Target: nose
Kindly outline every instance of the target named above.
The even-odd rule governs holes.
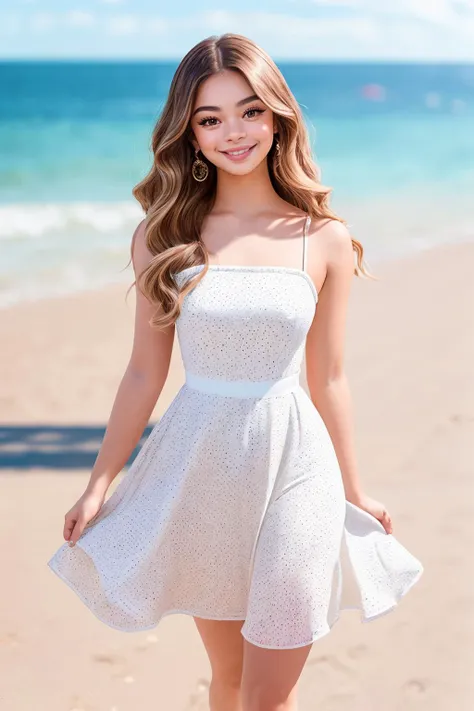
[[[245,124],[240,118],[236,117],[236,118],[229,120],[226,133],[226,142],[234,142],[246,136]]]

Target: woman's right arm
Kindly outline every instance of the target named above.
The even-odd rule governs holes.
[[[102,444],[91,474],[87,489],[105,493],[113,480],[125,465],[140,439],[152,413],[167,377],[169,368],[174,336],[174,326],[164,331],[150,328],[149,322],[155,309],[136,286],[136,304],[133,346],[130,359],[118,389]],[[137,227],[132,240],[132,259],[136,279],[148,264],[152,256],[145,244],[145,219]]]
[[[91,473],[90,480],[82,497],[65,516],[64,538],[72,544],[76,543],[89,519],[94,517],[104,500],[108,487],[125,465],[139,441],[153,411],[168,374],[174,337],[174,325],[160,331],[151,327],[149,323],[155,309],[136,285],[136,300],[134,334],[131,356],[117,392],[102,443]],[[147,248],[145,240],[145,219],[138,226],[132,238],[132,261],[136,279],[148,264],[152,256]]]

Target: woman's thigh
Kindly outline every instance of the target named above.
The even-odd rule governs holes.
[[[268,649],[256,646],[244,639],[243,667],[241,688],[243,708],[247,711],[263,708],[282,708],[286,702],[289,708],[296,709],[297,689],[297,683],[313,644],[291,649]]]
[[[194,617],[195,623],[204,645],[210,661],[213,678],[233,686],[240,685],[243,667],[243,645],[244,639],[240,632],[245,620],[232,620],[228,621],[210,620]]]

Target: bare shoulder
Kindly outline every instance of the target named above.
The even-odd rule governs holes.
[[[318,241],[320,248],[324,253],[327,264],[330,265],[344,264],[353,261],[353,248],[351,235],[349,229],[341,222],[337,220],[329,218],[327,219],[323,218],[319,220],[313,220],[310,227],[308,236]]]
[[[330,249],[344,249],[352,245],[351,236],[349,231],[345,224],[335,219],[329,218],[322,218],[317,220],[312,220],[309,231],[309,235],[324,242]]]
[[[133,264],[135,271],[142,271],[148,264],[153,256],[149,250],[146,243],[146,217],[136,227],[131,240],[131,255]]]

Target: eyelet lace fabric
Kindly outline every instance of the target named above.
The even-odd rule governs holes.
[[[342,477],[332,442],[321,417],[298,380],[308,331],[317,308],[318,292],[306,271],[284,267],[231,267],[212,265],[201,282],[185,296],[176,329],[187,378],[109,498],[72,548],[64,542],[47,564],[72,589],[99,620],[116,629],[131,632],[154,628],[166,614],[181,613],[211,619],[243,619],[242,635],[260,647],[282,649],[304,646],[327,634],[344,609],[357,609],[364,623],[391,611],[422,574],[422,565],[392,534],[388,534],[375,518],[345,500]],[[177,282],[192,276],[202,265],[174,274]]]

